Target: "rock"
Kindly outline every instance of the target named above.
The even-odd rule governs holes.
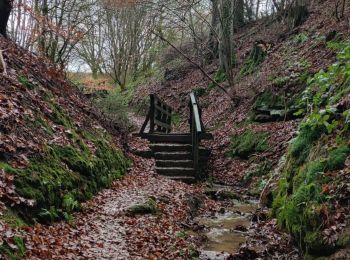
[[[148,201],[142,204],[136,204],[132,206],[127,209],[127,214],[134,216],[136,215],[155,214],[156,214],[158,210],[156,202],[153,198],[149,198]]]

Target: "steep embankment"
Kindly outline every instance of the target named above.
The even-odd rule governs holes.
[[[211,144],[213,151],[209,173],[214,181],[237,186],[244,192],[258,196],[262,193],[261,201],[274,208],[271,213],[272,220],[265,225],[255,224],[255,232],[261,241],[261,235],[278,226],[290,232],[304,255],[331,254],[334,250],[348,245],[349,237],[346,232],[348,225],[346,218],[349,212],[348,180],[347,175],[349,149],[348,138],[348,110],[349,58],[348,53],[349,25],[346,19],[339,21],[332,15],[334,1],[321,1],[317,5],[313,5],[305,22],[297,27],[291,28],[277,20],[262,20],[246,26],[234,38],[237,48],[237,63],[234,69],[235,79],[235,86],[228,90],[240,96],[241,102],[235,105],[221,92],[211,86],[198,70],[180,60],[177,55],[166,55],[174,59],[164,63],[163,67],[168,68],[162,80],[155,80],[137,90],[134,103],[140,102],[148,92],[155,92],[164,98],[184,117],[179,125],[180,130],[186,128],[186,97],[191,90],[196,91],[202,105],[205,124],[213,132],[215,139]],[[214,62],[205,68],[219,81],[223,81],[224,77]],[[244,249],[255,243],[253,238]],[[345,10],[346,18],[350,14],[349,10]],[[257,49],[262,55],[255,55]],[[252,246],[252,251],[258,250]]]
[[[112,181],[124,175],[129,163],[122,151],[123,143],[122,134],[114,124],[101,119],[101,115],[65,79],[64,74],[47,61],[23,50],[11,42],[0,37],[0,49],[4,50],[4,58],[6,65],[6,72],[2,67],[0,81],[0,188],[0,253],[9,252],[17,242],[20,246],[20,238],[14,239],[11,231],[6,232],[8,227],[22,226],[27,222],[37,221],[48,222],[62,218],[69,219],[72,212],[80,208],[80,202],[90,198],[98,191],[110,185]]]

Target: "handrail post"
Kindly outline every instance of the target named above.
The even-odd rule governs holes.
[[[204,132],[203,124],[201,118],[201,113],[200,108],[198,104],[197,99],[193,91],[190,95],[190,120],[189,118],[190,125],[192,144],[193,167],[195,171],[197,181],[201,176],[200,177],[199,165],[199,147],[200,137],[199,139],[200,134]]]
[[[155,129],[155,98],[154,94],[150,94],[150,133],[153,133]]]
[[[199,179],[199,145],[198,134],[195,127],[192,127],[192,144],[193,162],[193,167],[195,171],[196,177],[196,179]],[[194,126],[195,125],[194,118],[193,116],[192,118],[192,126]]]

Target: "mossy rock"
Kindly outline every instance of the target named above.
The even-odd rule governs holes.
[[[224,201],[227,200],[235,200],[233,199],[239,200],[241,199],[239,195],[236,193],[232,191],[223,189],[217,190],[219,189],[206,189],[204,192],[205,195],[214,200]]]
[[[255,153],[260,153],[266,151],[269,147],[268,142],[269,134],[266,132],[253,132],[252,130],[248,130],[240,135],[231,136],[231,143],[229,149],[226,154],[233,158],[237,157],[243,159],[247,159]]]
[[[291,112],[285,109],[285,105],[283,100],[281,96],[276,95],[269,91],[265,91],[259,95],[254,104],[252,110],[252,118],[254,121],[261,122],[265,122],[282,120],[286,118],[287,114],[289,115]]]
[[[138,215],[155,214],[159,211],[156,201],[155,202],[154,198],[149,198],[147,201],[147,202],[140,204],[136,204],[132,206],[127,209],[127,214],[134,216]]]

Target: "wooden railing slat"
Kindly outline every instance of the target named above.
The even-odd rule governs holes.
[[[164,123],[156,119],[155,119],[154,123],[155,121],[155,125],[160,126],[167,129],[170,129],[169,124]]]

